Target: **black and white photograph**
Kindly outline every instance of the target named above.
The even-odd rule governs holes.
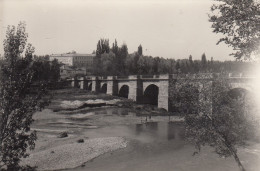
[[[260,0],[254,0],[0,0],[0,171],[260,171]]]

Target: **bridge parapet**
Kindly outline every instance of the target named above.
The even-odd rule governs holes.
[[[229,73],[228,76],[228,78],[256,78],[256,76],[251,74],[241,73]]]
[[[147,79],[169,79],[169,74],[164,74],[166,75],[140,75],[140,78],[144,80]]]
[[[85,76],[86,81],[87,80],[91,80],[93,78],[90,76]]]
[[[140,76],[138,75],[131,75],[127,76],[117,76],[116,79],[119,80],[135,80],[140,78]]]
[[[197,79],[212,79],[213,77],[213,73],[201,73],[197,74],[172,74],[170,77],[174,79],[192,79],[190,80]]]
[[[101,80],[107,80],[108,77],[106,76],[102,76],[98,78]]]
[[[116,79],[120,80],[121,78],[121,80],[124,79],[129,79],[129,77],[127,76],[116,76]]]

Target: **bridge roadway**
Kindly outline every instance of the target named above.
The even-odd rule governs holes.
[[[96,77],[98,76],[88,76],[76,78],[76,77],[71,79],[71,86],[96,92],[105,93],[111,95],[119,96],[134,100],[138,103],[147,103],[156,105],[160,108],[166,109],[168,111],[174,111],[175,105],[178,100],[177,96],[181,89],[190,85],[196,88],[198,95],[198,102],[203,106],[200,112],[207,111],[212,113],[212,89],[216,82],[221,79],[228,82],[230,89],[239,88],[245,89],[251,91],[255,88],[253,84],[254,77],[244,77],[240,74],[241,75],[236,76],[229,74],[225,75],[208,73],[201,73],[199,74],[188,74],[154,75],[149,76],[145,75],[118,76]]]

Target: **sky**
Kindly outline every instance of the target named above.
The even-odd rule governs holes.
[[[155,57],[157,56],[166,58],[181,59],[188,58],[190,54],[195,59],[201,59],[201,56],[204,52],[209,60],[212,56],[216,60],[234,60],[234,57],[228,55],[232,52],[232,48],[224,44],[216,45],[216,43],[223,35],[213,33],[208,17],[213,0],[94,0],[0,0],[0,54],[3,54],[3,41],[5,37],[5,33],[8,25],[18,25],[19,21],[25,21],[27,31],[29,35],[28,42],[32,44],[35,48],[35,54],[39,55],[65,53],[74,50],[79,53],[92,53],[96,48],[96,44],[100,38],[108,38],[111,46],[116,38],[119,45],[127,44],[129,53],[135,52],[140,44],[143,46],[143,54]]]

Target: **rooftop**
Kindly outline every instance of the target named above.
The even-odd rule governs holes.
[[[62,54],[53,54],[49,56],[52,57],[69,57],[84,56],[95,56],[95,54],[86,54],[72,53],[66,53]]]

